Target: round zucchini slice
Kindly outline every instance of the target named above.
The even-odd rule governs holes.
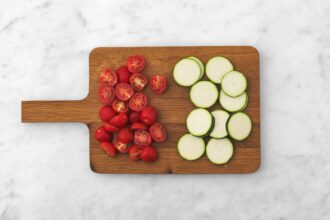
[[[184,134],[179,140],[177,145],[177,149],[181,157],[187,160],[196,160],[198,159],[204,154],[205,150],[205,144],[203,138],[197,137],[190,134]]]
[[[208,81],[201,81],[192,86],[192,87],[190,91],[190,98],[193,104],[198,107],[203,108],[208,108],[215,104],[218,98],[218,94],[219,94],[217,87],[212,82]]]

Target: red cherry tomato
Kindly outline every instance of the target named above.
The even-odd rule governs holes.
[[[120,83],[116,85],[115,90],[116,95],[119,100],[126,101],[131,98],[131,97],[134,93],[134,91],[133,89],[129,84],[125,83]]]
[[[100,83],[106,86],[114,86],[117,82],[118,81],[116,73],[114,72],[109,68],[105,68],[101,74],[100,73],[99,79]]]
[[[112,107],[115,112],[120,113],[127,112],[128,110],[128,106],[127,102],[119,100],[120,99],[116,99],[114,102],[113,100]]]
[[[139,121],[140,115],[139,117],[140,113],[135,111],[131,111],[130,115],[129,116],[129,121],[131,124]]]
[[[102,142],[100,145],[104,152],[108,154],[109,156],[114,157],[116,156],[116,149],[114,145],[112,143],[108,142]]]
[[[166,90],[167,86],[167,81],[165,77],[157,75],[153,75],[150,80],[150,84],[149,85],[152,91],[156,94],[161,94]]]
[[[129,79],[132,74],[129,71],[127,66],[122,66],[118,68],[116,72],[117,73],[118,81],[118,82],[123,83],[129,83]]]
[[[153,147],[151,146],[146,146],[145,148],[144,146],[142,153],[141,152],[140,157],[143,161],[148,162],[155,162],[158,158],[157,150]]]
[[[106,122],[110,121],[110,119],[116,115],[116,114],[112,108],[111,106],[105,105],[101,107],[99,111],[99,116],[102,121],[106,121]]]
[[[115,91],[113,87],[101,86],[99,90],[99,100],[106,105],[110,105],[113,101],[115,98]]]
[[[128,152],[131,160],[136,161],[140,160],[140,155],[142,152],[144,148],[143,146],[136,145],[132,145],[134,146],[131,146]]]
[[[127,143],[124,143],[120,141],[117,139],[116,141],[115,139],[114,145],[117,150],[121,153],[124,153],[128,151],[129,149],[129,147]]]
[[[100,141],[98,142],[111,141],[112,137],[112,134],[107,132],[104,127],[101,127],[97,129],[95,135],[96,140]]]
[[[135,130],[134,137],[134,143],[138,145],[140,145],[147,146],[151,144],[152,140],[152,139],[148,131],[142,130],[137,130],[136,132]]]
[[[147,130],[148,128],[146,125],[140,122],[136,122],[132,124],[130,128],[132,130]]]
[[[146,64],[144,57],[139,55],[134,55],[136,56],[129,56],[127,62],[128,70],[133,73],[137,73],[141,72],[144,68],[145,66],[145,62]]]
[[[136,74],[131,75],[130,80],[130,84],[133,88],[133,89],[137,91],[141,91],[147,84],[148,82],[148,78],[145,76],[139,73],[134,73]]]
[[[114,126],[111,124],[107,122],[105,122],[104,121],[103,126],[107,132],[113,133],[119,130],[119,128],[115,126]]]
[[[146,107],[142,110],[140,114],[140,118],[141,122],[145,123],[147,125],[151,125],[155,123],[156,121],[157,113],[154,107],[148,106]]]
[[[159,123],[156,123],[150,127],[149,130],[150,134],[152,138],[155,142],[162,142],[166,140],[167,135],[166,131],[163,126]]]
[[[133,134],[130,130],[129,128],[125,127],[121,128],[120,128],[118,132],[117,139],[122,142],[125,143],[129,143],[133,141]]]
[[[121,113],[117,115],[110,120],[110,123],[115,126],[121,128],[119,127],[124,127],[127,123],[128,122],[128,118],[126,114],[125,113]]]
[[[147,106],[148,102],[146,95],[140,92],[138,92],[133,95],[129,101],[129,106],[131,110],[139,112],[141,111]]]

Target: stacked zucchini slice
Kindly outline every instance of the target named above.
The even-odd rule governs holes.
[[[190,98],[196,108],[189,113],[186,122],[189,133],[182,136],[179,140],[177,145],[178,151],[181,157],[187,160],[196,160],[203,156],[205,152],[208,159],[215,164],[225,164],[232,158],[234,151],[233,145],[231,139],[242,141],[248,137],[252,129],[252,122],[250,118],[246,113],[242,112],[248,106],[247,80],[243,73],[235,70],[231,62],[226,57],[217,56],[209,59],[206,65],[197,57],[192,56],[179,60],[173,70],[174,80],[181,86],[190,87]],[[211,112],[207,109],[214,106],[218,101],[222,108]],[[202,80],[205,71],[208,80]],[[209,141],[205,144],[205,138]]]

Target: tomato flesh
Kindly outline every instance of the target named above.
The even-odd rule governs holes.
[[[136,132],[135,130],[134,137],[134,143],[138,145],[140,145],[147,146],[151,144],[152,140],[152,139],[148,131],[142,130],[137,130]]]
[[[106,105],[110,105],[112,103],[115,98],[115,92],[113,87],[101,86],[99,92],[99,100]]]
[[[126,101],[131,98],[131,97],[134,93],[134,91],[132,87],[128,84],[126,83],[120,83],[116,85],[115,91],[116,95],[119,100]]]
[[[128,152],[131,160],[136,161],[140,160],[140,155],[143,151],[144,147],[142,146],[136,145],[132,145],[134,146],[131,146]]]
[[[129,106],[131,110],[139,112],[141,111],[147,106],[148,102],[146,95],[140,92],[138,92],[133,95],[129,101]]]
[[[140,114],[140,118],[141,122],[142,122],[147,125],[151,125],[155,123],[156,121],[157,113],[154,107],[148,106],[146,107],[142,110]]]
[[[149,130],[150,134],[152,138],[155,142],[162,142],[166,140],[167,135],[166,131],[163,126],[159,123],[156,123],[150,127]]]
[[[129,147],[127,143],[124,143],[120,141],[117,139],[116,141],[115,139],[114,145],[117,150],[121,153],[124,153],[128,151],[129,149]]]
[[[152,91],[156,94],[161,94],[166,90],[167,86],[167,81],[165,77],[157,75],[153,75],[151,78],[150,83],[151,84],[149,84]]]
[[[129,56],[127,62],[127,66],[129,71],[133,73],[138,73],[142,71],[144,69],[146,62],[143,56],[137,55],[133,55],[135,56]]]
[[[117,100],[113,101],[112,106],[113,110],[118,113],[123,113],[128,111],[128,106],[127,102],[119,100],[120,99],[115,99]]]
[[[109,68],[105,68],[101,73],[99,77],[99,79],[100,83],[106,86],[112,86],[116,85],[117,81],[118,81],[117,76],[118,75]]]
[[[138,73],[134,73],[136,74],[131,75],[130,80],[130,84],[133,88],[134,90],[139,91],[140,91],[147,85],[148,81],[147,77],[142,74]]]

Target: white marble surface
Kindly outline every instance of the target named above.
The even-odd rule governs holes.
[[[329,0],[317,1],[256,1],[200,1],[196,0],[180,1],[111,1],[107,0],[97,1],[78,0],[40,1],[0,0],[0,216],[0,220],[25,219],[225,219],[330,219],[330,27],[330,4]],[[31,99],[81,99],[87,94],[88,74],[88,54],[91,49],[98,46],[115,46],[119,45],[253,45],[259,49],[261,56],[262,130],[262,166],[258,172],[250,175],[99,175],[90,171],[88,159],[88,129],[80,124],[20,124],[20,101]]]

